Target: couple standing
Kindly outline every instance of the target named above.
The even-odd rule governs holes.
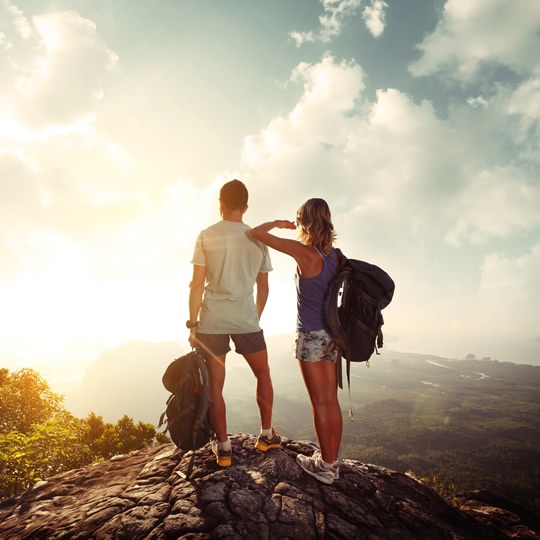
[[[310,457],[299,454],[297,460],[302,469],[322,482],[330,484],[339,477],[339,461],[338,454],[342,431],[342,416],[337,397],[337,363],[340,353],[329,331],[328,314],[330,291],[337,267],[337,259],[332,247],[335,235],[328,206],[323,199],[310,199],[297,210],[296,222],[281,220],[265,223],[252,229],[242,221],[248,206],[248,192],[244,184],[237,179],[222,185],[219,198],[221,221],[202,231],[198,236],[192,261],[193,277],[190,285],[189,306],[190,317],[186,324],[190,330],[189,341],[206,359],[210,375],[215,430],[218,441],[215,450],[218,465],[230,466],[232,453],[226,425],[226,408],[222,393],[225,380],[225,356],[230,351],[229,338],[233,340],[237,353],[244,356],[257,380],[256,397],[261,419],[261,430],[255,448],[264,451],[281,446],[281,439],[272,426],[273,391],[265,339],[258,323],[269,295],[268,273],[272,268],[267,246],[292,256],[297,264],[296,284],[297,296],[296,354],[312,406],[315,429],[320,449]],[[268,232],[275,228],[294,229],[299,226],[299,241],[276,237]],[[255,301],[252,293],[255,283],[257,288]]]

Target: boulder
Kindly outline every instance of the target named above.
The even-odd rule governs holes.
[[[82,539],[86,538],[167,539],[320,539],[459,539],[540,538],[531,527],[535,522],[523,520],[518,507],[496,509],[483,493],[475,509],[474,494],[462,494],[460,501],[464,509],[457,508],[423,483],[404,474],[378,466],[345,459],[341,465],[340,478],[331,485],[322,484],[302,471],[295,459],[298,453],[311,455],[316,448],[312,442],[283,439],[283,447],[263,453],[255,449],[256,437],[245,434],[232,435],[233,464],[226,468],[217,467],[210,443],[195,452],[194,467],[190,478],[185,477],[192,451],[182,455],[173,444],[151,447],[49,478],[18,496],[0,501],[0,539]]]

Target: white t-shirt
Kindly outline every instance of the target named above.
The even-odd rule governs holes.
[[[254,287],[258,273],[272,271],[272,265],[267,247],[253,239],[249,233],[251,228],[243,223],[223,220],[200,232],[197,239],[191,264],[206,266],[206,281],[202,305],[199,317],[198,331],[202,333],[215,334],[237,334],[257,332],[260,328],[254,297]]]

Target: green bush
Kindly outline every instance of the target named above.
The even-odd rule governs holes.
[[[0,369],[0,499],[16,494],[53,475],[111,457],[115,455],[170,441],[166,435],[157,432],[153,425],[141,422],[135,423],[129,416],[124,416],[116,424],[104,423],[102,418],[92,413],[85,419],[74,418],[62,405],[63,396],[53,393],[46,380],[33,370],[24,369],[11,373],[6,369]]]

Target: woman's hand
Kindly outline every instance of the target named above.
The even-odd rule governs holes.
[[[293,221],[285,220],[276,220],[270,222],[264,223],[250,230],[250,233],[255,239],[272,248],[287,254],[296,259],[300,255],[303,250],[307,249],[306,246],[295,240],[278,237],[268,232],[275,228],[284,229],[296,229],[296,225]]]
[[[274,227],[282,229],[292,229],[292,230],[296,229],[296,225],[295,222],[287,220],[276,220],[272,223],[274,223]]]
[[[287,229],[296,229],[296,225],[294,222],[287,220],[275,220],[273,221],[264,223],[258,226],[253,228],[250,232],[252,236],[258,240],[263,241],[264,235],[274,228]]]

